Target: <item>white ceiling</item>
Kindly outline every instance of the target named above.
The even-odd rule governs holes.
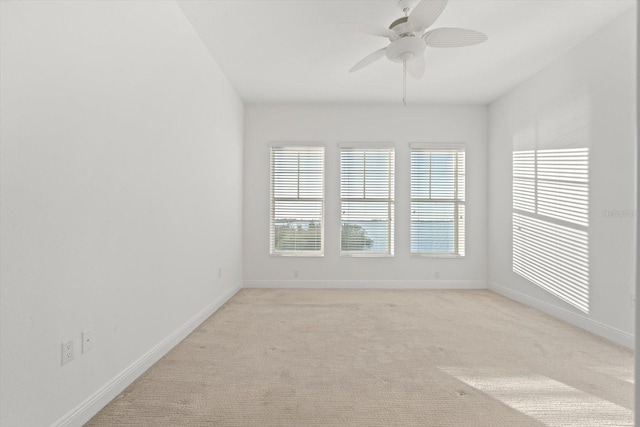
[[[340,26],[339,22],[364,22],[386,27],[394,20],[403,15],[395,0],[178,0],[181,8],[246,103],[385,103],[400,104],[402,97],[402,65],[383,59],[351,75],[348,69],[368,54],[388,44],[388,39],[347,31]],[[425,55],[427,66],[424,78],[418,81],[407,76],[407,99],[409,104],[459,103],[484,104],[491,102],[624,13],[634,8],[635,0],[451,0],[441,16],[432,27],[460,27],[478,30],[488,35],[488,41],[480,45],[454,49],[427,48]]]

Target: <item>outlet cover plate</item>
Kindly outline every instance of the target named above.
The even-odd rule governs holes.
[[[74,359],[74,344],[73,340],[68,340],[70,341],[63,342],[61,347],[62,349],[62,358],[61,362],[63,366],[64,365]]]
[[[93,333],[90,329],[86,331],[82,332],[82,353],[85,353],[93,349]]]

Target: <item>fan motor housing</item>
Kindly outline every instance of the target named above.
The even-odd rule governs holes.
[[[401,17],[390,24],[389,28],[398,34],[399,37],[412,36],[413,34],[413,30],[410,25],[408,21],[408,17]]]

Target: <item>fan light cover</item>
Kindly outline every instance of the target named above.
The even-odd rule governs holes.
[[[405,37],[394,41],[386,48],[386,55],[388,59],[394,62],[400,63],[404,61],[410,61],[420,55],[422,55],[426,48],[426,44],[422,38],[412,37]]]

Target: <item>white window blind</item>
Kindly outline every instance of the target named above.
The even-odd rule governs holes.
[[[589,185],[588,181],[589,151],[587,147],[566,149],[526,150],[513,152],[513,271],[573,306],[585,312],[589,312],[589,261],[588,224]]]
[[[341,148],[341,255],[394,255],[394,148]]]
[[[271,150],[271,160],[270,177],[271,181],[270,254],[275,255],[310,256],[323,254],[323,216],[324,194],[324,147],[312,146],[285,146],[279,147],[273,146]]]
[[[419,254],[465,256],[465,148],[459,148],[412,148],[411,153],[411,253]]]

